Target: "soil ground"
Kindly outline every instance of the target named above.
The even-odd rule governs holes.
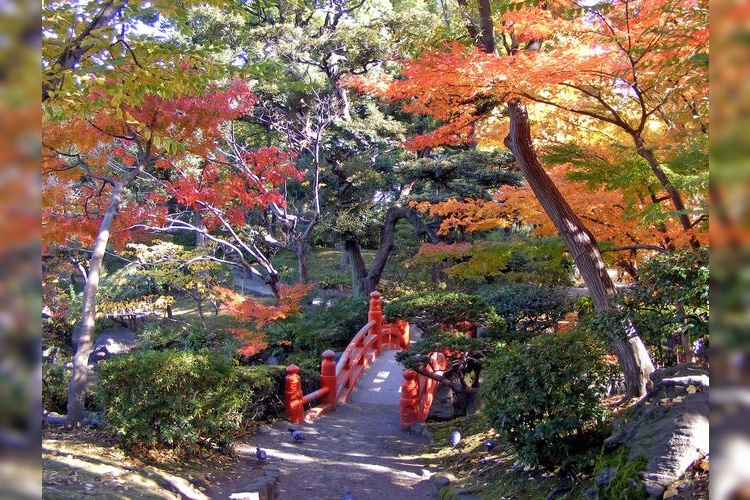
[[[232,473],[217,479],[217,483],[206,491],[210,497],[219,499],[228,498],[231,493],[238,492],[267,466],[280,470],[280,499],[341,499],[348,490],[359,500],[403,499],[425,499],[434,497],[429,479],[432,474],[420,457],[424,441],[413,434],[399,429],[397,407],[354,402],[341,406],[334,412],[321,417],[311,424],[305,423],[292,427],[302,431],[307,439],[301,443],[293,443],[288,429],[290,425],[283,421],[260,428],[258,433],[249,441],[238,446],[237,452],[242,458],[241,465]],[[261,464],[255,457],[256,446],[266,450],[269,458]]]

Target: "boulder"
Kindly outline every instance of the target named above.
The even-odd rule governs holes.
[[[138,344],[139,340],[135,333],[129,329],[121,326],[105,330],[96,339],[91,353],[89,357],[89,365],[95,366],[99,362],[117,355],[125,354],[129,352]]]
[[[605,440],[602,455],[597,465],[596,480],[598,493],[601,498],[607,498],[616,492],[629,498],[661,498],[666,488],[683,474],[693,462],[707,455],[709,450],[708,394],[709,380],[707,372],[690,366],[673,367],[655,372],[652,377],[653,388],[646,397],[622,413],[615,421],[613,434]]]
[[[428,418],[438,420],[449,420],[455,417],[454,404],[454,394],[451,388],[444,384],[440,383],[437,387],[434,394],[434,398],[429,411]]]

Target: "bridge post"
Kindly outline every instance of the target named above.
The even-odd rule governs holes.
[[[299,375],[300,368],[296,365],[292,364],[286,367],[285,390],[285,406],[286,416],[289,421],[293,423],[299,423],[303,421],[304,417],[304,413],[303,396],[301,384],[301,379]]]
[[[401,388],[401,394],[399,404],[399,419],[401,429],[407,429],[417,422],[418,410],[418,395],[419,389],[417,381],[418,375],[416,372],[410,369],[403,370],[403,380]]]
[[[376,348],[378,355],[381,351],[382,345],[382,326],[383,320],[381,294],[377,291],[370,292],[370,306],[368,314],[368,321],[374,321],[376,322],[373,328],[376,338],[375,348]]]
[[[405,350],[409,349],[410,335],[410,325],[408,321],[404,320],[397,320],[392,323],[392,328],[396,328],[398,332],[398,341],[400,348]]]
[[[337,385],[336,372],[336,362],[334,361],[335,353],[329,349],[322,353],[323,360],[321,363],[321,369],[320,388],[327,388],[328,392],[321,399],[321,403],[330,405],[335,408],[336,402],[336,389]]]

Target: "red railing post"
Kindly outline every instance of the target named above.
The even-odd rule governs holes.
[[[300,368],[296,365],[292,364],[286,367],[285,390],[285,408],[287,419],[293,423],[299,423],[303,421],[304,417],[304,413],[303,396],[301,384],[301,379],[299,375]]]
[[[404,350],[409,349],[410,335],[410,325],[408,321],[404,320],[397,320],[392,323],[392,328],[396,328],[398,332],[397,337],[398,337],[399,347]]]
[[[376,341],[375,346],[377,353],[380,353],[382,345],[382,324],[383,320],[381,294],[377,291],[370,292],[370,306],[368,316],[368,322],[373,320],[376,322],[373,328],[373,331],[376,336]]]
[[[407,429],[417,422],[418,408],[418,385],[417,381],[418,375],[415,371],[406,368],[403,372],[403,380],[401,388],[401,394],[399,404],[399,417],[401,429]]]
[[[323,359],[321,363],[321,369],[320,388],[327,388],[328,392],[321,399],[321,403],[335,406],[336,402],[336,389],[337,385],[336,374],[336,363],[334,360],[335,354],[332,350],[327,350],[322,353]]]

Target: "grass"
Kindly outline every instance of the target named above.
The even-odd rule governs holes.
[[[464,417],[450,421],[430,423],[429,427],[433,434],[433,442],[425,451],[423,457],[436,469],[444,471],[451,480],[451,487],[474,493],[482,498],[491,499],[515,498],[544,499],[552,491],[562,487],[573,487],[570,491],[554,497],[560,499],[583,498],[583,491],[592,484],[591,477],[584,475],[579,476],[577,482],[567,475],[523,465],[517,462],[517,457],[511,446],[502,440],[485,420],[482,414],[469,417]],[[459,429],[462,438],[456,450],[450,445],[449,434],[453,428]],[[483,445],[491,437],[497,442],[495,448],[488,453]]]
[[[219,475],[233,466],[236,460],[206,451],[201,456],[190,459],[172,456],[165,452],[145,451],[129,455],[115,446],[115,440],[108,432],[84,429],[64,429],[50,428],[44,430],[42,445],[42,490],[44,499],[67,499],[71,498],[116,499],[194,498],[209,486],[212,475],[209,471]]]
[[[347,266],[343,269],[339,269],[342,251],[328,248],[313,248],[308,258],[308,276],[310,281],[315,282],[325,281],[335,275],[350,279],[350,267]],[[274,258],[273,263],[282,276],[282,280],[286,283],[293,283],[297,282],[298,274],[298,264],[296,256],[289,252],[281,252]],[[366,266],[370,266],[374,260],[376,251],[362,249],[362,255]]]

